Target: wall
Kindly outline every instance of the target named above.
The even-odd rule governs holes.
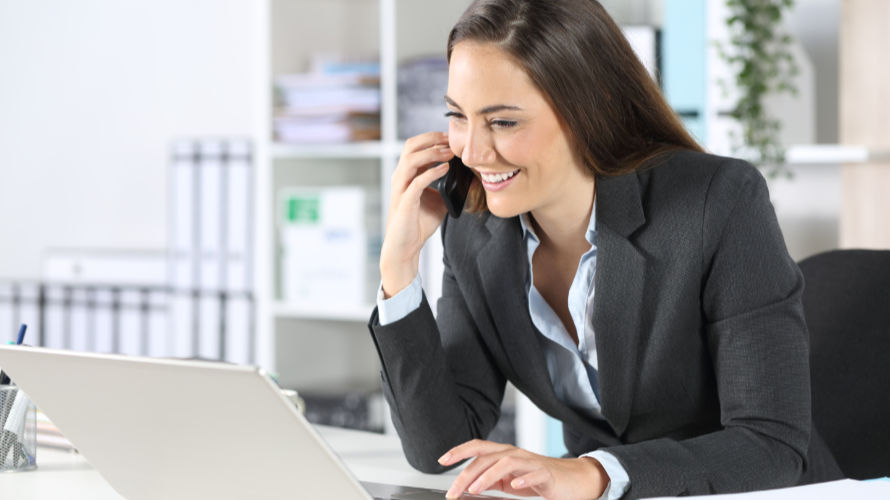
[[[618,24],[648,24],[660,26],[662,20],[663,0],[600,0],[600,2]]]
[[[162,249],[166,247],[166,177],[168,144],[173,137],[203,135],[249,135],[261,103],[251,102],[255,64],[259,3],[248,0],[159,0],[151,2],[119,2],[112,0],[40,0],[32,1],[0,0],[0,185],[0,277],[38,277],[42,253],[48,248],[61,247],[121,249]]]
[[[885,152],[890,149],[890,67],[886,63],[890,42],[890,4],[884,0],[845,0],[841,28],[841,76],[840,135],[842,144],[863,145]],[[841,244],[847,248],[861,248],[884,249],[890,248],[890,200],[887,195],[890,188],[890,163],[885,162],[845,166],[843,171],[844,207],[841,222]]]
[[[839,63],[839,29],[841,13],[841,0],[805,0],[795,2],[794,6],[789,13],[786,24],[789,30],[801,45],[809,58],[813,69],[816,83],[815,90],[816,143],[838,143]]]
[[[166,245],[166,149],[171,137],[197,135],[248,135],[264,105],[250,100],[263,93],[250,91],[263,78],[250,68],[257,67],[260,3],[249,0],[215,0],[135,2],[124,4],[110,0],[83,0],[76,3],[53,0],[23,2],[0,0],[0,209],[0,277],[38,277],[42,255],[46,248],[61,247],[162,250]],[[815,77],[816,142],[837,142],[837,37],[840,0],[809,0],[796,3],[787,23],[809,57]],[[836,245],[836,211],[827,207],[814,237],[804,230],[808,223],[783,222],[796,258]],[[821,190],[829,190],[827,199],[835,200],[833,169],[809,170],[800,167],[792,191],[811,196],[801,203],[776,192],[779,211],[805,212]],[[660,24],[662,5],[659,0],[602,1],[619,22]],[[409,6],[401,5],[400,16],[416,15]]]

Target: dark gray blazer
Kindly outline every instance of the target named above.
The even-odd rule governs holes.
[[[408,461],[421,472],[443,471],[436,460],[446,450],[472,438],[485,438],[496,423],[507,379],[548,414],[564,422],[564,441],[572,456],[602,448],[614,455],[628,472],[631,484],[627,497],[716,493],[769,488],[840,477],[830,454],[811,429],[808,335],[801,306],[802,276],[786,250],[762,176],[746,162],[687,151],[668,155],[647,168],[618,177],[597,180],[597,259],[594,318],[603,421],[587,417],[556,399],[542,353],[542,336],[530,320],[527,295],[528,259],[518,218],[503,219],[487,214],[466,214],[443,224],[444,276],[437,322],[424,298],[421,308],[391,325],[380,326],[375,309],[369,326],[381,360],[384,391]]]

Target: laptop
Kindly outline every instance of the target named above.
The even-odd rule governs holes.
[[[445,491],[359,482],[304,417],[260,368],[213,362],[148,358],[77,352],[18,346],[0,346],[0,365],[117,492],[129,500],[212,498],[216,500],[273,499],[334,499],[341,500],[406,499],[419,500],[444,498]],[[467,495],[463,498],[498,498]]]

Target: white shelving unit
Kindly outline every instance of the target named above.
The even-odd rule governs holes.
[[[386,157],[397,157],[401,147],[401,143],[385,143],[381,141],[368,141],[338,145],[321,144],[315,145],[302,145],[275,143],[271,144],[271,155],[273,160],[296,159],[337,158],[342,159],[364,158],[379,159]]]
[[[470,0],[443,2],[431,0],[265,0],[258,20],[265,37],[257,44],[266,56],[257,74],[264,75],[254,90],[267,107],[258,119],[257,175],[257,280],[258,364],[278,375],[282,384],[306,387],[308,380],[377,380],[377,359],[366,326],[373,304],[373,293],[379,281],[376,265],[368,272],[367,304],[344,307],[338,304],[306,304],[285,302],[280,292],[281,267],[278,257],[279,241],[275,200],[280,188],[307,186],[360,185],[370,194],[372,210],[379,212],[369,217],[369,236],[381,241],[388,203],[390,179],[405,141],[398,137],[397,80],[399,64],[411,57],[444,54],[448,32]],[[317,144],[299,145],[275,143],[272,130],[274,78],[282,74],[307,71],[312,57],[317,54],[341,54],[353,56],[379,56],[381,89],[381,140],[343,144]],[[338,356],[350,358],[349,367],[332,366],[329,360]],[[426,262],[436,262],[434,249]],[[439,268],[421,274],[442,273]],[[435,286],[437,279],[424,280]],[[421,27],[416,19],[424,19]]]
[[[306,305],[290,303],[282,301],[277,301],[272,304],[272,314],[277,318],[304,319],[366,322],[369,317],[369,311],[375,306],[371,304],[343,308],[335,305]]]
[[[861,146],[855,146],[831,144],[809,144],[807,145],[794,145],[789,147],[786,152],[786,162],[793,165],[797,164],[806,165],[835,165],[865,163],[876,163],[890,161],[890,150],[871,149]]]

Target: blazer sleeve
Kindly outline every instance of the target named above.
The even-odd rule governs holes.
[[[448,470],[437,462],[438,458],[451,448],[470,439],[484,439],[497,423],[506,383],[505,378],[495,364],[472,319],[448,261],[446,250],[441,298],[438,303],[437,322],[424,295],[420,307],[398,321],[381,327],[375,309],[370,320],[369,328],[380,358],[384,395],[390,406],[392,419],[408,461],[414,468],[427,473],[438,473]],[[442,233],[444,240],[445,228],[443,224]]]
[[[607,448],[629,472],[630,486],[625,498],[670,495],[694,495],[770,488],[796,484],[806,464],[811,422],[808,334],[801,305],[802,275],[786,249],[770,200],[764,179],[756,169],[741,161],[720,169],[712,178],[702,218],[702,260],[701,311],[704,323],[703,336],[711,356],[720,407],[720,430],[685,440],[659,439]]]

